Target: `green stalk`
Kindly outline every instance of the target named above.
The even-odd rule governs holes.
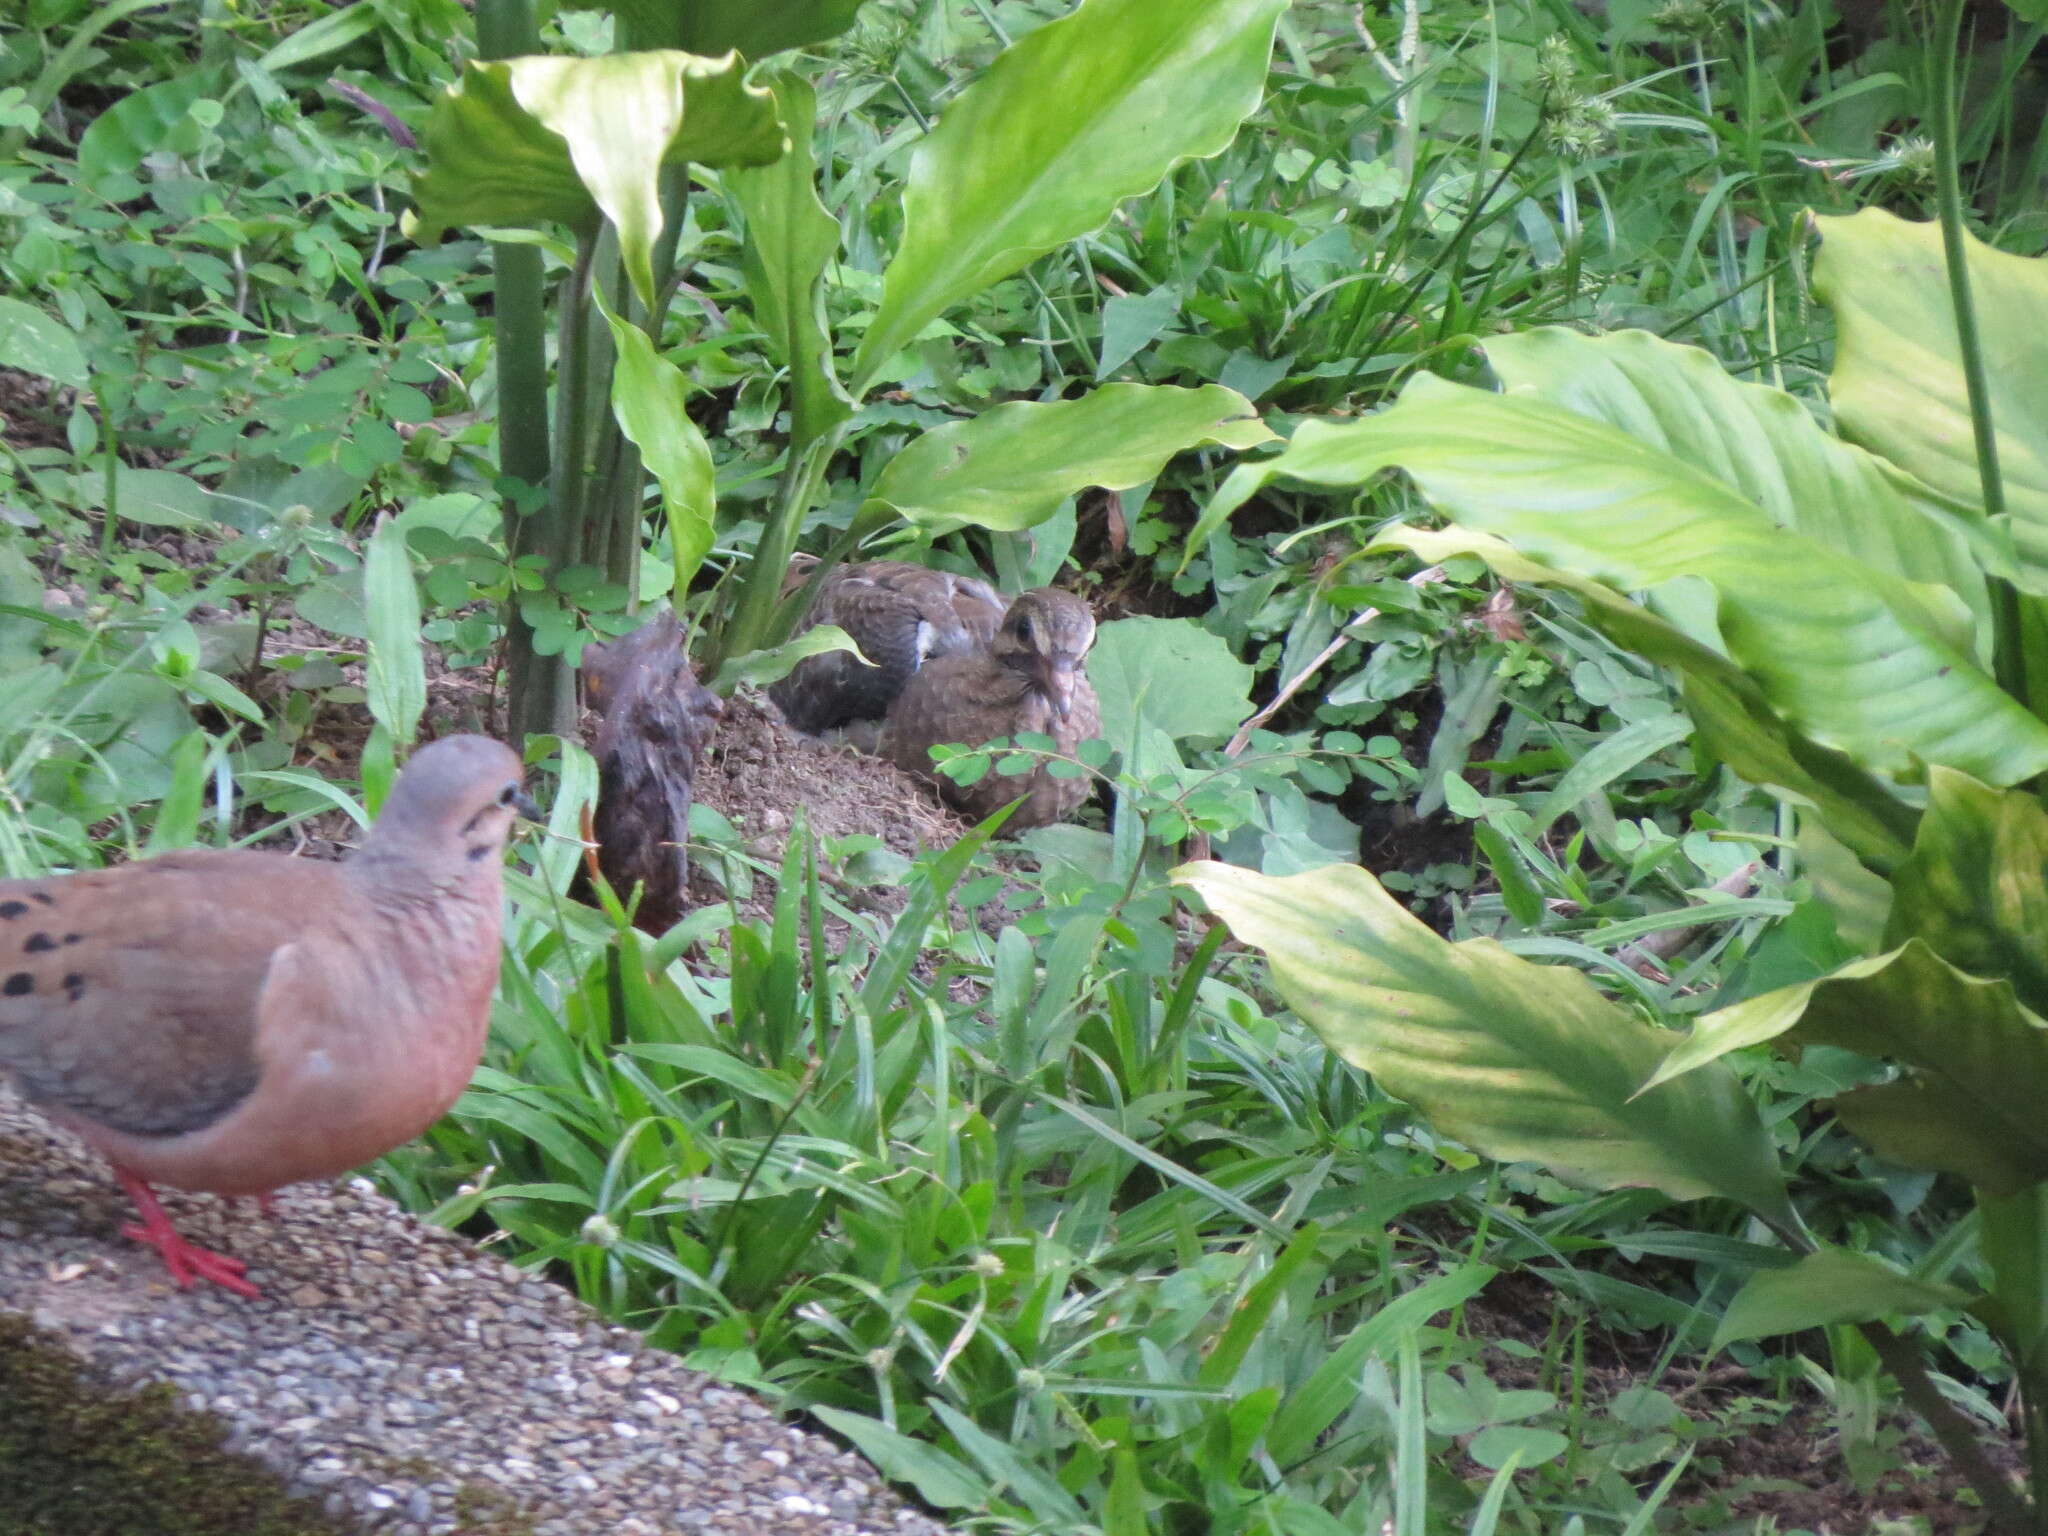
[[[499,462],[502,473],[544,493],[543,504],[523,516],[509,503],[504,512],[506,547],[512,560],[558,547],[560,514],[552,499],[553,467],[549,417],[543,258],[537,246],[494,242],[496,346],[494,355],[499,406]],[[518,611],[516,587],[506,606],[507,735],[514,744],[522,744],[528,735],[552,731],[569,718],[561,703],[567,691],[559,656],[543,656],[534,649],[534,632]],[[538,52],[538,29],[533,0],[477,0],[478,52],[487,60]]]
[[[1961,23],[1967,0],[1945,0],[1933,64],[1935,93],[1933,121],[1939,218],[1960,356],[1967,390],[1985,515],[1994,520],[2006,511],[1987,376],[1968,273],[1961,202],[1957,89]],[[2018,593],[2009,581],[1993,574],[1987,578],[1993,607],[1995,676],[2002,689],[2029,706]]]
[[[703,670],[712,676],[725,661],[771,644],[783,578],[792,557],[806,516],[814,501],[844,430],[843,425],[805,445],[792,445],[790,458],[783,471],[775,510],[769,519],[744,578],[740,597],[734,612]],[[785,631],[798,615],[782,615]]]
[[[1897,1382],[1908,1401],[1928,1425],[1953,1462],[1979,1496],[1998,1536],[2021,1536],[2042,1531],[2038,1507],[2031,1512],[1984,1453],[1971,1426],[1941,1393],[1926,1371],[1917,1346],[1881,1322],[1868,1322],[1857,1326]]]

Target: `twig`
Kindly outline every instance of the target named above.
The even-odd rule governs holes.
[[[1647,967],[1661,974],[1664,963],[1685,948],[1709,925],[1702,923],[1656,931],[1640,940],[1624,944],[1616,952],[1616,958],[1640,972]],[[1707,888],[1717,893],[1738,897],[1747,896],[1754,887],[1758,861],[1750,861]],[[1714,903],[1701,903],[1702,909],[1711,909]]]
[[[1898,1383],[1909,1404],[1917,1411],[1983,1502],[1997,1536],[2024,1536],[2034,1528],[2024,1502],[1986,1455],[1969,1423],[1950,1405],[1926,1373],[1917,1346],[1881,1322],[1866,1322],[1857,1326]]]
[[[1252,733],[1261,728],[1349,641],[1360,637],[1355,633],[1381,615],[1381,610],[1375,607],[1365,609],[1340,629],[1330,643],[1298,673],[1286,682],[1271,701],[1242,724],[1224,749],[1226,756],[1235,757],[1248,745]],[[1417,588],[1444,581],[1445,574],[1442,566],[1436,564],[1406,578],[1408,584]]]

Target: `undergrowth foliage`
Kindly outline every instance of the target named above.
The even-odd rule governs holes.
[[[1812,5],[1174,3],[1175,17],[1234,16],[1224,78],[1249,112],[1122,186],[1111,164],[972,274],[947,264],[1021,194],[940,134],[996,100],[1051,134],[1081,110],[1020,74],[1112,0],[718,8],[740,36],[642,35],[636,10],[559,10],[511,49],[492,0],[152,9],[119,0],[30,0],[0,49],[0,868],[13,875],[202,843],[350,836],[418,727],[486,724],[534,660],[556,688],[577,651],[667,600],[745,678],[771,677],[781,557],[907,546],[919,559],[1082,590],[1098,607],[1103,735],[1056,766],[1096,786],[1088,814],[1005,846],[999,823],[914,861],[806,828],[765,842],[700,806],[692,861],[722,894],[658,940],[568,897],[595,770],[566,733],[527,743],[556,790],[549,832],[521,856],[490,1057],[454,1114],[381,1170],[398,1196],[548,1274],[700,1367],[814,1415],[963,1527],[1012,1532],[1750,1531],[1831,1520],[1917,1460],[1895,1414],[1904,1376],[1996,1431],[2024,1318],[1969,1304],[1986,1272],[2015,1264],[2013,1210],[1844,1129],[1833,1100],[1898,1080],[1866,1038],[1700,1063],[1774,1169],[1804,1238],[1907,1280],[1877,1312],[1917,1329],[1910,1358],[1798,1305],[1872,1284],[1868,1268],[1796,1282],[1781,1209],[1666,1174],[1588,1194],[1547,1147],[1501,1144],[1327,1027],[1319,1003],[1168,881],[1191,858],[1252,878],[1376,879],[1371,922],[1426,969],[1452,939],[1522,1004],[1555,985],[1612,1035],[1671,1049],[1677,1024],[1738,1011],[1912,938],[1967,975],[2029,978],[2021,924],[1987,949],[1961,919],[1908,933],[1886,881],[1922,894],[2002,795],[2026,796],[2029,725],[1920,787],[1881,730],[1867,781],[1793,743],[1817,815],[1773,794],[1754,701],[1710,657],[1770,670],[1693,568],[1659,571],[1656,643],[1557,549],[1532,554],[1528,484],[1504,492],[1498,547],[1414,455],[1315,461],[1348,422],[1411,424],[1436,394],[1622,414],[1611,376],[1551,367],[1538,328],[1645,329],[1701,350],[1671,368],[1790,391],[1752,421],[1672,387],[1662,420],[1743,421],[1714,465],[1744,491],[1831,407],[1859,443],[1883,426],[1843,377],[1833,327],[1941,310],[1916,289],[1859,300],[1814,265],[1805,211],[1935,213],[1949,164],[1978,235],[2025,258],[2044,246],[2035,23],[1980,14],[1953,57],[1917,9]],[[464,69],[511,51],[614,70],[628,45],[723,54],[677,68],[750,124],[745,153],[650,169],[659,237],[559,181],[537,211],[465,205],[434,125],[503,105],[533,68]],[[2030,592],[2035,410],[2019,386],[2005,408],[2018,554],[1972,532],[1977,480],[1909,441],[1861,499],[1942,545],[1898,571],[1958,673],[1993,665],[2001,580]],[[1844,1457],[1832,1508],[1739,1504],[1795,1397],[1828,1419]],[[1026,771],[1051,749],[1031,737],[943,754],[955,778]],[[1553,503],[1598,513],[1609,468],[1564,466]],[[569,549],[542,536],[576,497],[606,532]],[[916,156],[978,222],[909,190]],[[1948,140],[1937,107],[1956,57],[1970,83]]]

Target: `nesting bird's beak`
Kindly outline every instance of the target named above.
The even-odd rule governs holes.
[[[1038,687],[1061,719],[1067,719],[1071,712],[1078,665],[1077,659],[1069,654],[1041,655],[1034,658],[1034,676]]]
[[[522,790],[514,798],[512,802],[513,807],[523,818],[539,824],[545,820],[544,813],[530,794]]]

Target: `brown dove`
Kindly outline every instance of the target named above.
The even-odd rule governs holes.
[[[191,1245],[176,1232],[152,1191],[153,1183],[240,1197],[343,1173],[411,1139],[440,1117],[468,1083],[479,1060],[499,966],[502,853],[515,814],[538,814],[521,787],[521,761],[507,747],[479,736],[453,736],[420,749],[405,768],[357,854],[342,864],[247,850],[192,850],[72,875],[0,881],[0,1068],[17,1078],[28,1100],[104,1154],[143,1218],[122,1232],[155,1248],[181,1288],[203,1278],[244,1296],[257,1296],[240,1261]]]
[[[834,624],[848,632],[872,666],[842,650],[804,659],[787,677],[769,687],[770,696],[793,728],[813,735],[832,734],[864,750],[875,751],[887,711],[908,680],[933,658],[967,652],[990,641],[1004,616],[1004,601],[994,589],[980,580],[901,561],[876,560],[837,566],[823,578],[816,600],[795,633],[800,634],[818,624]],[[814,557],[799,555],[793,564],[784,592],[793,594],[816,564]]]
[[[685,654],[682,627],[672,611],[617,641],[587,648],[583,662],[586,696],[603,715],[594,746],[600,787],[592,827],[599,868],[622,900],[630,897],[636,885],[643,891],[633,919],[643,931],[659,935],[680,921],[686,906],[688,820],[698,756],[707,748],[723,709],[718,698],[700,685]]]
[[[929,748],[946,742],[973,746],[1026,733],[1049,735],[1061,752],[1071,755],[1078,742],[1100,735],[1099,705],[1081,664],[1095,637],[1095,622],[1085,602],[1070,593],[1042,587],[1018,595],[991,641],[969,653],[935,658],[908,680],[889,711],[880,753],[901,768],[934,782],[946,803],[977,821],[1022,796],[1023,802],[1004,825],[1009,832],[1057,822],[1077,809],[1092,791],[1088,777],[1054,778],[1043,763],[1024,776],[989,773],[967,786],[934,773]]]

